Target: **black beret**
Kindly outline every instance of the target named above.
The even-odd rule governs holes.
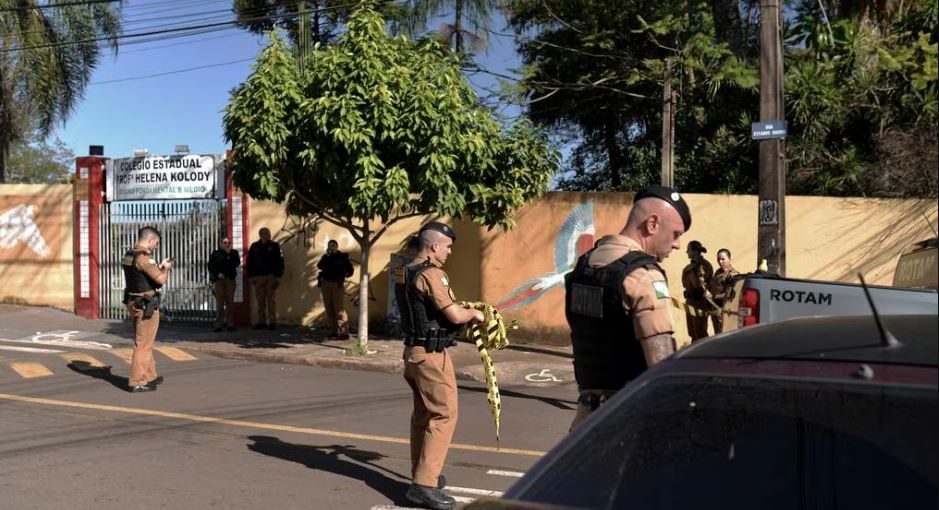
[[[456,235],[452,228],[444,223],[436,222],[430,222],[421,227],[420,232],[421,233],[428,230],[433,230],[441,233],[452,239],[454,241],[456,241]]]
[[[657,198],[665,201],[673,206],[679,214],[682,219],[684,225],[685,231],[689,231],[691,224],[691,216],[689,208],[687,204],[677,191],[669,187],[657,185],[653,185],[642,189],[636,194],[633,202],[636,203],[643,199],[652,198]]]

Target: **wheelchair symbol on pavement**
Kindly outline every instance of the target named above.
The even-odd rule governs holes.
[[[539,383],[552,382],[562,382],[557,377],[550,373],[550,369],[542,369],[541,372],[529,374],[525,376],[525,380],[529,382]]]

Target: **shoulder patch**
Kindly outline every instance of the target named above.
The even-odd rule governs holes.
[[[447,287],[449,287],[449,282],[447,277],[446,276],[442,276],[441,279],[442,284]]]
[[[154,258],[150,258],[148,261],[148,263],[152,265],[156,265],[157,263],[157,262]]]
[[[652,282],[653,289],[655,290],[656,298],[659,299],[665,299],[670,298],[670,295],[667,283],[663,280],[661,280]]]

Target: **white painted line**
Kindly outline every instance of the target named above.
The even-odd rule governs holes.
[[[487,471],[487,474],[491,475],[511,477],[520,478],[526,473],[521,472],[497,470],[492,469]]]
[[[478,496],[501,497],[504,493],[497,491],[487,490],[471,488],[457,487],[449,485],[443,488],[446,491],[465,494],[470,494]]]
[[[60,353],[65,352],[59,350],[47,349],[24,347],[8,346],[4,345],[0,345],[0,350],[14,351],[19,352],[42,353]],[[1,338],[0,341],[4,341]]]
[[[43,340],[21,339],[2,339],[3,342],[18,343],[25,344],[45,345],[72,348],[98,350],[108,350],[113,347],[109,344],[90,341],[66,340]]]
[[[377,505],[370,508],[370,510],[422,510],[418,508],[408,507],[401,507],[393,505]]]
[[[476,500],[474,499],[476,498],[472,498],[457,496],[452,496],[455,501],[461,503],[471,503]]]

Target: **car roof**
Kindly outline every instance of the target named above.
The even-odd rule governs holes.
[[[855,316],[804,317],[748,327],[707,339],[677,353],[675,359],[723,359],[730,358],[790,360],[820,360],[931,366],[939,366],[939,351],[937,337],[939,329],[939,315],[912,315],[880,316],[886,328],[901,344],[891,348],[883,347],[879,330],[873,315]]]

